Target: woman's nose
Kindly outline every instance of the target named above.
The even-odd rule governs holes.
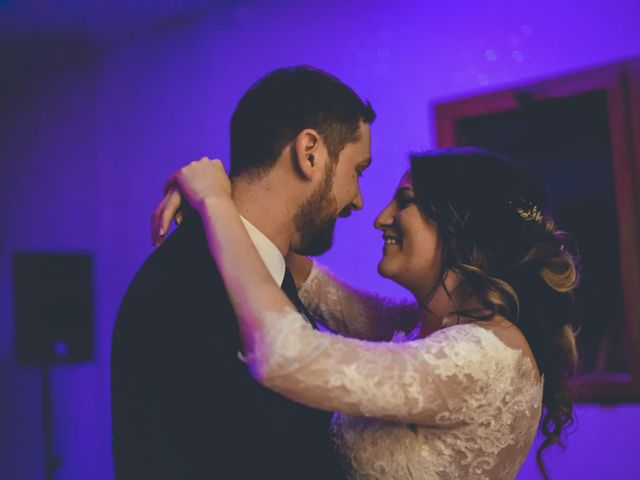
[[[393,209],[392,203],[390,203],[381,211],[374,221],[374,228],[381,230],[385,227],[390,226],[393,222],[393,213],[392,209]]]

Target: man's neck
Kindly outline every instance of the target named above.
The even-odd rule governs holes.
[[[293,215],[292,206],[281,186],[276,186],[274,180],[267,176],[258,180],[250,181],[238,178],[232,179],[232,197],[240,214],[269,239],[285,257],[288,253],[290,248],[290,238],[293,227],[292,221]]]

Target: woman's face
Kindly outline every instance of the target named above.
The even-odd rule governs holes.
[[[383,257],[378,266],[378,270],[380,274],[408,288],[419,300],[431,292],[439,277],[441,265],[441,246],[436,223],[423,215],[415,202],[411,173],[409,169],[402,177],[392,200],[382,211],[375,220],[374,226],[383,232],[384,245],[383,250]]]

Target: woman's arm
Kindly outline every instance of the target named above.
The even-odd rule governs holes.
[[[217,265],[237,316],[245,353],[250,354],[268,343],[265,338],[266,331],[261,318],[266,312],[284,312],[295,308],[291,302],[280,288],[273,280],[245,229],[231,196],[231,186],[221,161],[204,158],[199,161],[191,163],[174,174],[167,183],[165,190],[169,192],[178,191],[201,216],[210,251]],[[153,217],[163,210],[159,207]],[[255,365],[256,369],[260,371],[260,365]]]
[[[312,261],[310,258],[290,252],[284,259],[294,279],[302,301],[317,320],[334,332],[356,338],[374,340],[389,340],[396,331],[408,331],[414,327],[417,319],[417,308],[414,302],[400,302],[355,288]],[[167,234],[172,218],[180,224],[182,199],[180,192],[174,188],[168,188],[163,199],[152,216],[152,241],[155,246],[161,244]]]
[[[319,320],[333,331],[345,336],[376,341],[389,340],[396,331],[408,332],[417,325],[418,314],[417,305],[413,302],[401,302],[358,289],[342,280],[325,268],[312,261],[309,272],[299,291],[300,298],[315,318]]]
[[[368,342],[315,331],[300,315],[269,274],[251,241],[230,198],[228,180],[221,163],[207,161],[195,162],[179,171],[174,178],[191,204],[201,214],[211,253],[217,264],[237,315],[246,358],[254,377],[266,386],[294,400],[316,408],[356,415],[372,416],[410,423],[435,423],[460,422],[459,417],[441,414],[458,408],[468,392],[476,395],[480,388],[484,390],[493,375],[500,374],[495,368],[486,350],[473,331],[482,328],[466,325],[451,328],[415,342],[397,343]],[[497,358],[504,363],[504,352],[500,351]]]

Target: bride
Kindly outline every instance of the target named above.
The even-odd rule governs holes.
[[[542,190],[526,169],[507,159],[479,149],[449,149],[412,156],[410,169],[401,179],[393,199],[375,220],[375,227],[383,232],[384,252],[378,268],[380,273],[410,290],[417,305],[395,305],[385,299],[356,290],[305,257],[291,256],[287,262],[300,285],[300,299],[328,329],[314,330],[271,278],[248,236],[231,197],[230,183],[221,162],[205,159],[192,163],[174,174],[169,182],[202,217],[211,253],[217,264],[236,312],[244,348],[244,359],[256,381],[292,400],[335,413],[332,433],[353,479],[514,479],[526,457],[540,423],[544,439],[536,457],[544,478],[548,476],[540,453],[548,446],[560,443],[560,434],[572,420],[572,399],[566,382],[576,364],[574,333],[570,324],[572,292],[577,283],[576,263],[550,217],[541,215]]]

